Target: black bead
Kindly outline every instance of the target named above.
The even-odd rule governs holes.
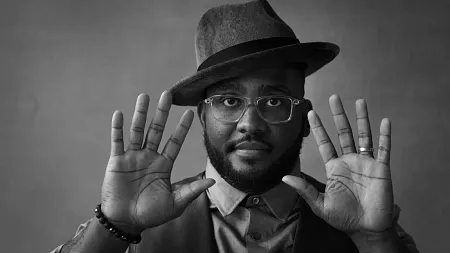
[[[140,235],[136,237],[126,235],[116,228],[115,228],[113,224],[108,221],[108,220],[101,211],[101,206],[99,203],[95,209],[95,213],[97,218],[98,218],[100,223],[111,233],[116,237],[126,242],[135,244],[139,243],[142,239]]]
[[[141,240],[142,239],[141,236],[137,236],[139,237],[134,238],[132,243],[134,244],[138,244]]]
[[[100,217],[99,220],[100,223],[103,224],[107,222],[107,219],[104,217]]]

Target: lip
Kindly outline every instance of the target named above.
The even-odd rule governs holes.
[[[241,142],[235,146],[235,149],[240,150],[255,150],[266,151],[266,152],[270,150],[270,147],[260,142]]]
[[[250,159],[260,159],[266,157],[270,151],[270,147],[262,143],[258,142],[242,142],[235,146],[235,154],[243,158]]]
[[[266,150],[260,150],[252,149],[254,150],[248,149],[236,149],[234,153],[240,157],[248,159],[260,159],[268,156],[268,151]]]

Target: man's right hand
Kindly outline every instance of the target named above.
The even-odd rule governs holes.
[[[198,180],[191,183],[172,185],[170,179],[174,161],[178,154],[193,120],[194,114],[191,110],[187,110],[183,115],[174,132],[159,154],[158,150],[172,102],[171,92],[166,91],[161,96],[156,114],[150,124],[144,140],[144,132],[149,102],[149,95],[143,94],[138,96],[130,130],[130,139],[126,151],[124,150],[123,131],[123,114],[119,111],[115,111],[112,118],[111,147],[111,152],[103,184],[101,197],[102,211],[111,223],[121,230],[130,234],[136,235],[149,228],[158,226],[180,216],[189,204],[204,191],[215,183],[213,179]]]

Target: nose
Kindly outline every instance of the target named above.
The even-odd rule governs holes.
[[[253,134],[264,132],[267,130],[267,125],[265,121],[259,114],[255,105],[250,105],[244,113],[239,121],[237,125],[237,129],[240,133],[252,135]]]

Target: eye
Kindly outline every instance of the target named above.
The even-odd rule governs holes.
[[[220,100],[222,104],[226,106],[227,107],[234,107],[239,105],[240,104],[240,100],[237,98],[229,97],[225,97]]]
[[[266,106],[272,107],[276,107],[281,105],[281,100],[276,98],[271,98],[266,101]]]

